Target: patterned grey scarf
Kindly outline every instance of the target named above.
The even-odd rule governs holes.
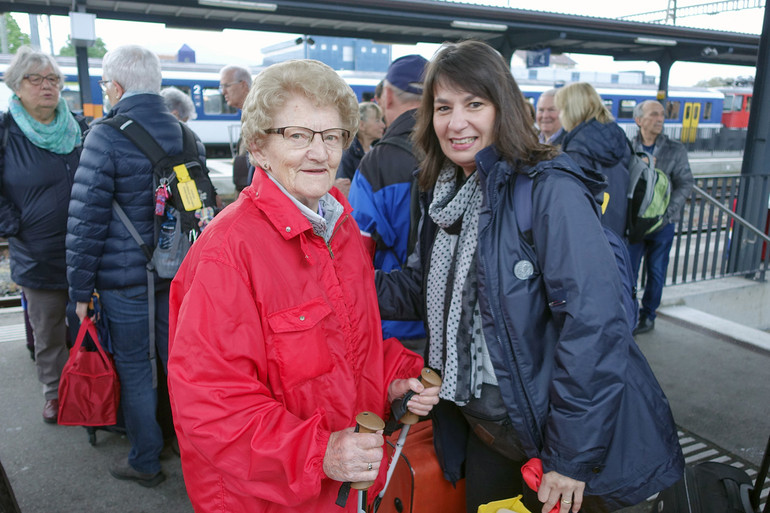
[[[476,266],[476,253],[479,216],[482,200],[482,193],[477,173],[472,174],[458,190],[455,178],[455,168],[447,168],[440,173],[434,192],[434,199],[427,212],[440,228],[432,249],[427,280],[427,310],[429,333],[429,366],[442,371],[443,382],[439,396],[463,406],[472,396],[479,397],[481,389],[481,354],[483,342],[478,307],[478,294]]]

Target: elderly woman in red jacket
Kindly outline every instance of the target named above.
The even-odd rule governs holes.
[[[424,362],[393,339],[382,341],[372,265],[345,197],[332,187],[341,156],[359,122],[355,94],[331,68],[316,61],[300,60],[276,64],[259,73],[244,104],[242,133],[257,173],[235,203],[226,208],[196,241],[172,284],[169,383],[187,490],[196,511],[336,511],[335,501],[342,482],[375,480],[374,493],[384,479],[382,435],[354,433],[355,416],[364,409],[385,417],[388,403],[412,390],[418,393],[408,402],[410,411],[425,416],[437,401],[436,389],[424,389],[416,378]],[[344,511],[355,510],[355,500],[350,500]]]

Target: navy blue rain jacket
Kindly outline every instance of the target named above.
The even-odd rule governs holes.
[[[594,118],[580,124],[565,135],[562,144],[562,151],[567,154],[582,167],[602,173],[607,178],[608,186],[605,192],[609,194],[609,201],[601,222],[621,237],[625,236],[627,212],[627,191],[630,182],[628,168],[631,152],[625,133],[616,122],[601,123]]]
[[[7,139],[0,165],[1,192],[0,199],[0,234],[8,237],[12,280],[18,285],[35,289],[54,290],[63,290],[67,289],[65,257],[65,241],[67,212],[73,180],[82,148],[79,144],[69,154],[63,155],[54,153],[34,145],[23,133],[9,113],[0,115],[0,137],[8,130]],[[88,127],[82,118],[77,118],[83,131]]]
[[[599,203],[605,184],[602,176],[579,167],[566,154],[521,171],[533,176],[532,237],[537,253],[519,235],[513,204],[514,169],[490,147],[477,154],[477,167],[485,195],[479,222],[479,297],[485,337],[508,413],[528,456],[542,458],[545,473],[552,470],[586,483],[586,494],[600,496],[615,508],[637,503],[676,482],[682,475],[684,462],[668,402],[647,363],[633,339],[624,310],[617,298],[621,296],[620,273],[606,270],[618,268],[599,221]],[[423,271],[431,248],[417,248],[403,272],[376,274],[378,295],[382,316],[421,312]],[[465,422],[436,410],[435,428],[440,430],[437,440],[461,439]],[[439,448],[447,476],[459,476],[459,468],[449,468],[465,459],[463,442]],[[517,263],[531,263],[534,273],[517,272]],[[430,222],[424,222],[423,229],[430,229]]]
[[[154,248],[154,177],[150,161],[134,144],[112,127],[96,123],[87,134],[70,200],[66,244],[67,271],[70,297],[73,301],[84,302],[89,300],[94,289],[118,289],[147,283],[146,258],[137,244],[113,210],[112,199],[116,199],[148,246]],[[168,112],[161,96],[153,94],[137,94],[120,100],[107,116],[125,115],[137,122],[148,131],[169,155],[181,153],[183,146],[182,131],[178,120]],[[205,151],[201,143],[199,149],[203,159]]]

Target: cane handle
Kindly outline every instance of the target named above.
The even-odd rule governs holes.
[[[426,367],[427,368],[423,368],[418,379],[424,386],[425,388],[440,387],[443,381],[437,373]],[[419,417],[412,412],[407,411],[400,419],[401,424],[412,425],[418,423]]]
[[[360,433],[374,433],[383,430],[385,427],[385,422],[377,415],[368,411],[360,412],[356,417],[356,423],[357,421],[356,431]],[[365,490],[372,486],[375,481],[366,481],[362,482],[355,482],[351,483],[351,488],[358,490]]]

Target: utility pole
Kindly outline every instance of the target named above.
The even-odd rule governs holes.
[[[8,38],[7,32],[6,17],[6,13],[0,13],[0,50],[5,54],[9,53]]]

